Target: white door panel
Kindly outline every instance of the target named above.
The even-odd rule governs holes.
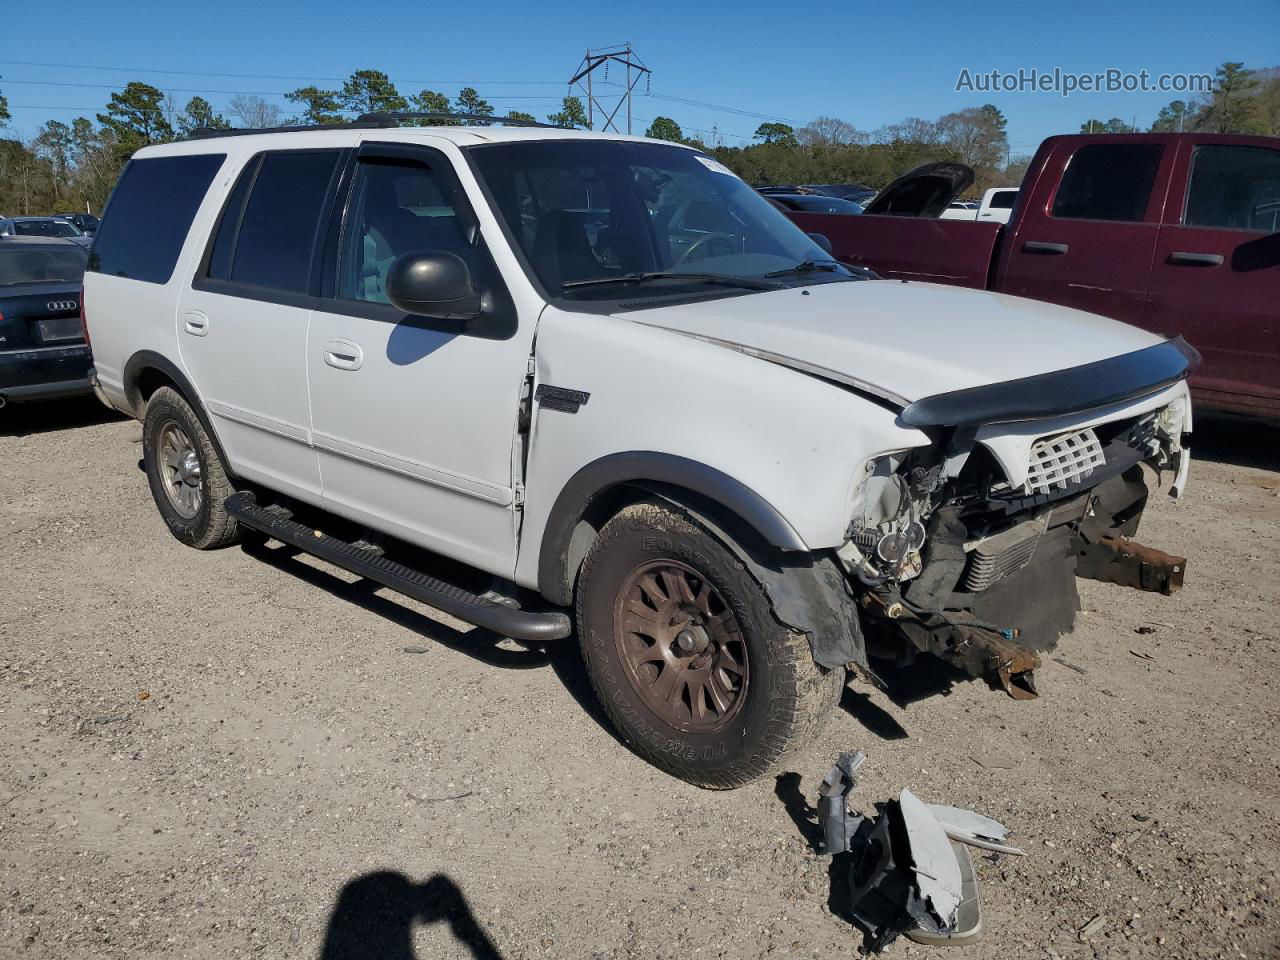
[[[440,332],[408,320],[398,323],[318,311],[312,315],[308,360],[311,381],[313,438],[319,457],[325,507],[495,573],[509,574],[514,562],[512,447],[528,345],[518,337],[503,341]],[[342,367],[331,359],[334,341],[344,341],[362,357],[357,369]]]
[[[319,470],[315,451],[309,445],[309,405],[305,357],[310,310],[191,289],[185,291],[179,313],[178,341],[184,363],[200,393],[231,464],[239,474],[314,503],[320,496]]]

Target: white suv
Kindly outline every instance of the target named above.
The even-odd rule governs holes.
[[[345,127],[225,134],[139,150],[122,174],[95,240],[84,299],[100,398],[144,421],[145,466],[158,509],[174,536],[199,549],[223,546],[254,529],[508,637],[543,643],[575,632],[602,706],[637,753],[675,775],[708,787],[733,787],[763,774],[811,735],[838,698],[849,668],[871,683],[891,683],[914,657],[931,654],[1020,697],[1034,695],[1030,670],[1075,620],[1077,574],[1168,592],[1180,585],[1183,562],[1130,542],[1147,496],[1146,468],[1186,478],[1191,348],[1096,316],[994,294],[872,278],[831,260],[821,237],[807,235],[715,159],[682,145],[559,129],[453,125],[406,127],[385,114]]]

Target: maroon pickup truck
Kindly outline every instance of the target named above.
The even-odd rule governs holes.
[[[934,282],[994,290],[1087,310],[1170,336],[1182,335],[1202,353],[1203,362],[1190,384],[1200,405],[1280,417],[1280,138],[1209,134],[1058,135],[1043,142],[1028,169],[1008,224],[936,219],[957,179],[934,175],[912,185],[906,177],[886,189],[863,216],[788,213],[804,230],[826,236],[835,257],[849,264],[870,267],[886,278]]]

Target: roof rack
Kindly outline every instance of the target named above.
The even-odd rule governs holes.
[[[404,120],[432,120],[446,122],[465,121],[485,125],[497,123],[510,126],[534,127],[560,129],[554,125],[524,119],[465,113],[439,112],[379,111],[360,115],[356,123],[372,123],[382,126],[393,126]]]
[[[252,135],[283,132],[330,131],[337,129],[373,129],[397,127],[401,121],[414,120],[431,120],[453,125],[459,122],[556,129],[564,129],[555,125],[515,118],[463,113],[430,112],[380,111],[360,115],[356,120],[316,125],[290,125],[259,128],[198,128],[192,131],[186,139],[203,139],[230,136]]]

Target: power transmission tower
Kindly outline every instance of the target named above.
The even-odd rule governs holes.
[[[626,134],[632,134],[632,96],[641,79],[644,79],[647,93],[652,72],[636,55],[628,41],[624,44],[592,50],[588,48],[576,72],[569,82],[570,90],[576,87],[586,95],[589,129],[595,129],[595,115],[598,110],[603,119],[602,131],[622,132],[614,121],[624,104],[626,109]],[[603,73],[599,80],[608,83],[608,71],[611,61],[620,64],[626,71],[626,85],[610,84],[615,87],[622,86],[623,92],[617,96],[616,103],[612,102],[614,94],[607,94],[602,98],[596,91],[600,84],[595,82],[595,72],[603,67]],[[611,108],[607,107],[605,103],[611,103]]]

